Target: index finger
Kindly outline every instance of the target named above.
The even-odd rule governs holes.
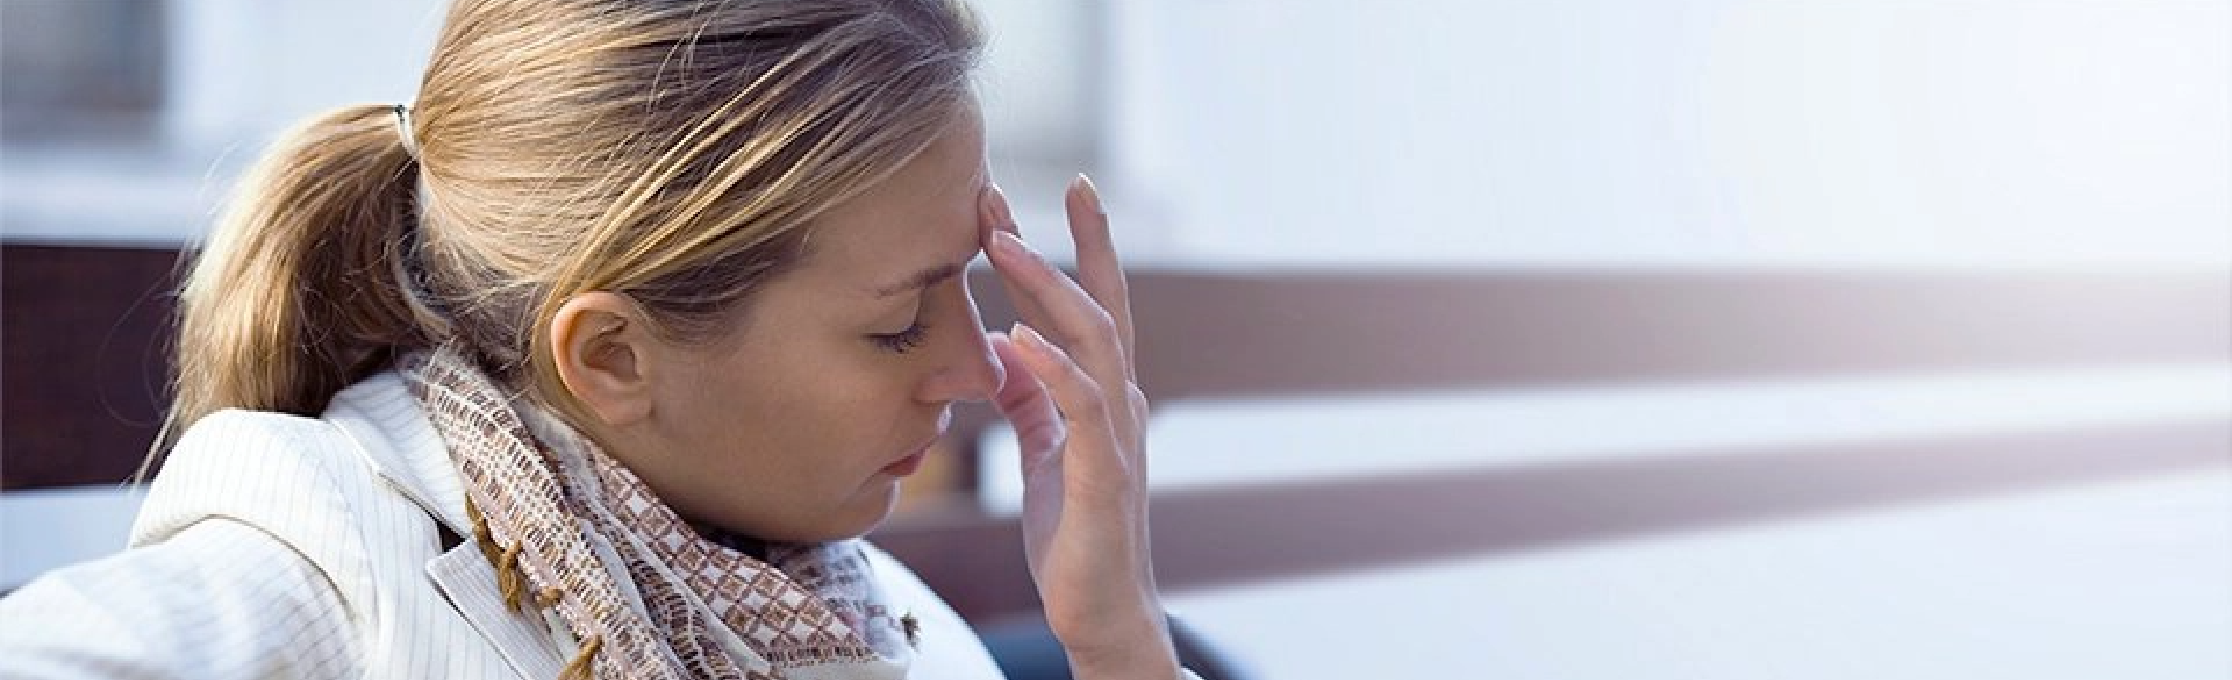
[[[983,248],[989,259],[996,246],[996,232],[1005,232],[1020,237],[1018,228],[1002,191],[996,184],[987,184],[980,198],[981,219],[985,226]],[[995,267],[996,276],[1019,317],[1026,320],[1042,320],[1048,318],[1046,312],[1032,295],[1027,294],[1015,281]]]
[[[1121,346],[1126,377],[1137,383],[1137,360],[1135,332],[1128,294],[1128,283],[1117,256],[1107,214],[1094,185],[1088,176],[1081,173],[1070,183],[1065,199],[1065,207],[1075,246],[1080,283],[1087,293],[1107,311],[1116,326]]]
[[[1021,240],[1004,210],[996,201],[989,211],[1006,226],[993,229],[985,252],[1025,323],[1043,332],[1066,350],[1091,377],[1111,391],[1133,383],[1133,375],[1114,315],[1070,276]]]

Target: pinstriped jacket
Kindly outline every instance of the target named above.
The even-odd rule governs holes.
[[[396,373],[383,373],[339,393],[321,419],[225,410],[189,429],[154,481],[132,532],[131,550],[49,574],[0,602],[0,679],[104,677],[149,678],[555,678],[573,652],[534,608],[516,612],[502,604],[492,568],[469,541],[444,551],[442,528],[469,537],[461,482],[439,438]],[[899,605],[918,616],[921,644],[910,678],[1001,678],[978,638],[948,606],[888,554],[869,548],[874,567]]]

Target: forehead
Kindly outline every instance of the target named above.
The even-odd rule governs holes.
[[[828,284],[842,284],[863,292],[925,267],[968,261],[979,248],[978,198],[987,179],[982,126],[977,116],[969,113],[949,127],[930,146],[883,181],[821,215],[813,227],[811,253],[799,271]]]

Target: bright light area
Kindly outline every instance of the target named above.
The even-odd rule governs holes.
[[[54,488],[0,493],[0,590],[16,589],[46,571],[119,552],[126,547],[129,531],[145,491],[141,486],[104,485]]]
[[[2232,498],[2232,473],[2212,469],[2092,486],[1588,547],[1177,594],[1168,598],[1170,608],[1262,679],[1485,678],[1788,680],[1974,680],[1987,677],[2038,680],[2218,680],[2232,675]]]
[[[2049,0],[1839,2],[1762,0],[1435,1],[1389,5],[1322,0],[1229,0],[1217,2],[1110,3],[1116,21],[1114,162],[1170,224],[1170,254],[1220,263],[1884,266],[2222,268],[2232,257],[2232,3],[2207,0],[2120,2]]]

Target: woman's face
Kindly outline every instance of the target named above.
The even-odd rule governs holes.
[[[710,342],[663,346],[648,354],[650,412],[619,438],[632,450],[614,453],[685,518],[768,540],[821,541],[863,534],[887,516],[897,496],[897,483],[920,463],[924,450],[946,428],[954,401],[990,399],[1004,379],[962,275],[968,263],[982,251],[979,199],[987,181],[981,120],[968,114],[935,143],[883,183],[827,213],[815,223],[806,260],[756,290],[735,330]]]

